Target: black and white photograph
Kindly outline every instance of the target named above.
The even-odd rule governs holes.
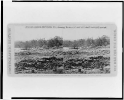
[[[101,25],[81,25],[61,24],[59,25],[55,24],[51,25],[45,24],[47,25],[11,25],[13,30],[10,32],[13,32],[11,36],[13,36],[14,44],[14,73],[17,74],[68,74],[66,75],[73,74],[106,74],[106,75],[111,73],[112,69],[111,68],[111,50],[110,48],[111,42],[110,40],[113,33],[109,28],[109,26]]]
[[[77,98],[88,99],[95,98],[93,99],[104,98],[122,98],[122,69],[123,71],[122,62],[122,38],[123,34],[122,29],[123,24],[122,23],[122,3],[116,2],[62,2],[64,3],[56,2],[17,2],[13,2],[14,0],[9,1],[3,1],[3,36],[3,47],[1,47],[3,50],[3,65],[1,68],[2,73],[1,74],[3,81],[3,99],[35,99],[39,100],[46,99],[67,99],[72,98],[76,100]]]

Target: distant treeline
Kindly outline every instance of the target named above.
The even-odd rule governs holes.
[[[110,40],[109,37],[108,37],[104,35],[103,36],[95,39],[91,38],[84,39],[72,40],[62,40],[64,39],[58,36],[55,36],[55,37],[48,40],[42,39],[36,40],[32,40],[23,42],[21,41],[15,42],[15,48],[22,48],[26,49],[31,48],[40,48],[38,47],[46,48],[50,48],[57,47],[55,48],[62,47],[71,47],[76,48],[85,46],[83,47],[94,47],[101,46],[105,46],[110,44]]]

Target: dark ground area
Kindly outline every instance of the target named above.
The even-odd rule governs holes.
[[[97,57],[80,58],[70,59],[66,60],[61,57],[60,58],[54,57],[43,58],[37,59],[26,59],[22,60],[17,63],[15,63],[16,68],[16,72],[17,74],[22,73],[29,73],[29,74],[33,73],[50,74],[78,74],[80,73],[85,74],[102,73],[110,73],[110,68],[106,68],[106,66],[110,66],[109,62],[110,58],[110,57],[97,56]]]

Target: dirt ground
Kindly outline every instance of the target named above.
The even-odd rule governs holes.
[[[104,47],[88,48],[72,49],[68,48],[64,49],[51,49],[35,48],[28,50],[15,49],[15,73],[20,74],[33,74],[31,73],[40,74],[97,74],[102,73],[109,74],[110,72],[110,47],[108,46]]]

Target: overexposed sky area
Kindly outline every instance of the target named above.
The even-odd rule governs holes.
[[[105,28],[99,29],[100,28],[96,29],[98,28],[87,28],[89,29],[83,28],[58,28],[58,25],[57,28],[30,28],[29,26],[27,29],[25,25],[22,26],[18,25],[20,26],[15,26],[14,30],[14,34],[15,38],[14,36],[15,41],[26,41],[30,40],[43,39],[47,40],[56,36],[60,36],[61,37],[65,40],[75,40],[79,39],[92,38],[96,38],[100,37],[104,35],[110,36],[111,35],[111,31],[109,29]]]

